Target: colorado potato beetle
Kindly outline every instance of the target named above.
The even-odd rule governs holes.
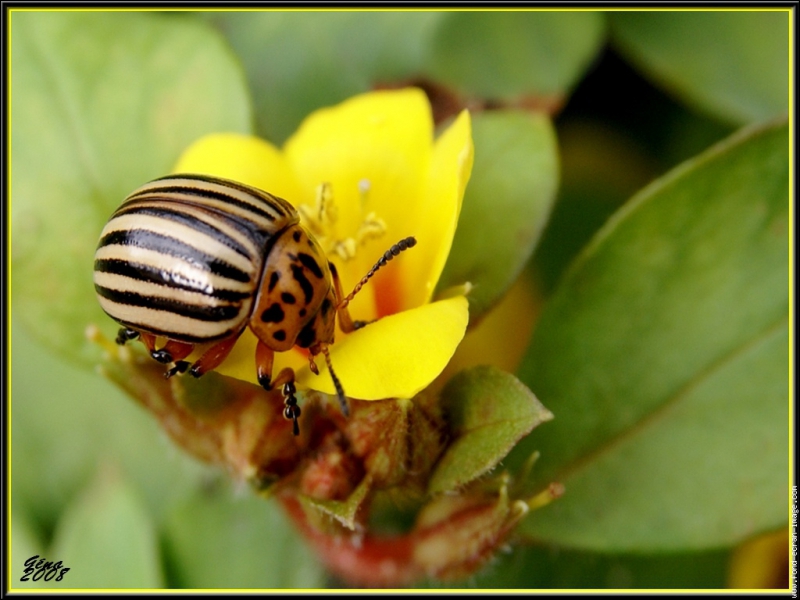
[[[336,315],[343,332],[351,332],[365,323],[351,319],[347,304],[375,272],[400,252],[417,244],[413,237],[404,238],[385,253],[348,296],[344,296],[337,271],[313,236],[300,223],[298,213],[289,202],[256,188],[222,178],[190,174],[161,177],[138,188],[125,199],[102,230],[94,261],[94,286],[102,309],[122,326],[116,340],[119,345],[139,337],[155,361],[174,365],[165,372],[166,378],[187,371],[196,378],[221,365],[247,326],[257,336],[256,366],[258,382],[267,390],[281,388],[285,403],[284,416],[293,421],[293,433],[298,436],[300,409],[295,398],[294,371],[288,367],[272,378],[274,353],[286,351],[296,345],[308,349],[311,371],[319,373],[313,358],[323,353],[345,416],[348,412],[344,391],[331,365],[328,346],[334,342]],[[210,345],[193,365],[185,360],[197,345]],[[156,349],[157,336],[167,340],[163,347]]]

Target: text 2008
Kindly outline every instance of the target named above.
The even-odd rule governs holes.
[[[39,581],[40,579],[46,581],[61,581],[66,572],[71,569],[63,566],[61,561],[55,562],[47,562],[45,558],[34,555],[25,561],[25,565],[24,574],[19,581]]]

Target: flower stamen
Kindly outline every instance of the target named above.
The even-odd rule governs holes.
[[[314,205],[300,204],[297,209],[305,226],[315,235],[327,254],[338,256],[344,263],[356,257],[357,249],[371,240],[377,239],[383,236],[387,229],[385,222],[373,211],[369,212],[363,219],[354,236],[338,237],[335,232],[335,226],[338,219],[338,213],[331,184],[323,181],[317,188]],[[371,185],[368,179],[362,179],[358,185],[361,212],[363,213],[366,206]]]

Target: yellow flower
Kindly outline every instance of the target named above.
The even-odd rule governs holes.
[[[381,319],[346,336],[339,331],[331,351],[332,364],[349,397],[358,399],[409,398],[425,387],[443,370],[465,333],[468,317],[467,301],[462,295],[431,303],[432,295],[450,250],[473,158],[469,113],[465,111],[434,141],[431,110],[425,95],[417,89],[368,93],[311,114],[280,150],[262,139],[236,134],[213,134],[196,141],[181,157],[174,171],[215,175],[247,183],[286,199],[299,210],[302,224],[315,235],[338,270],[345,293],[349,292],[393,243],[412,235],[418,243],[381,268],[349,305],[355,320]],[[298,348],[275,356],[274,375],[287,365],[295,368],[298,385],[331,394],[335,389],[321,362],[319,377],[311,374],[306,356]],[[256,340],[248,328],[218,372],[256,383],[254,356]]]

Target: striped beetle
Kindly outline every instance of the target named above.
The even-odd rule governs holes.
[[[165,372],[166,378],[187,371],[196,378],[220,365],[248,325],[258,339],[256,358],[257,380],[267,391],[280,387],[285,401],[284,416],[293,421],[293,433],[299,434],[294,370],[288,367],[272,378],[274,352],[284,352],[296,345],[308,349],[310,370],[319,374],[313,357],[323,353],[345,416],[348,412],[344,391],[332,367],[328,347],[334,340],[336,314],[342,331],[348,333],[366,324],[352,319],[347,308],[350,301],[375,272],[402,251],[417,244],[413,237],[405,238],[390,248],[363,278],[349,295],[344,297],[337,271],[312,235],[300,225],[297,211],[287,201],[258,189],[226,179],[182,173],[159,178],[133,191],[113,214],[102,231],[94,261],[94,285],[100,305],[109,316],[123,326],[116,340],[119,345],[139,337],[155,361],[174,365]],[[199,345],[210,344],[199,359],[192,364],[184,360]],[[166,345],[156,350],[156,337],[166,338]]]

